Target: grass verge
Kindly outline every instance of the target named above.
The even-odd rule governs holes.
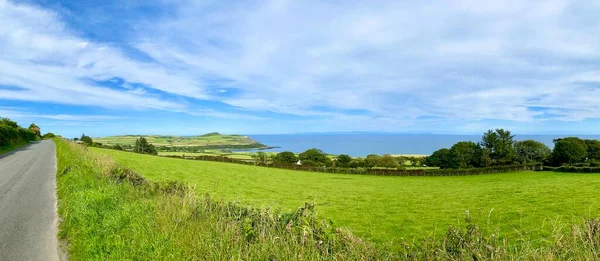
[[[0,147],[0,155],[1,155],[5,153],[12,151],[29,144],[29,142],[26,142],[22,143],[15,145]]]
[[[198,197],[181,182],[151,182],[131,171],[118,166],[111,158],[92,153],[84,147],[56,138],[58,165],[57,175],[60,223],[59,238],[66,241],[70,260],[302,260],[553,260],[597,260],[600,247],[600,220],[590,219],[580,224],[570,225],[567,233],[558,225],[554,231],[549,247],[539,247],[525,240],[512,245],[494,235],[481,232],[468,213],[463,227],[450,227],[443,236],[410,243],[400,242],[396,251],[379,248],[354,236],[348,231],[334,227],[329,223],[316,218],[313,205],[306,205],[291,212],[280,212],[243,206],[237,203],[215,200],[206,196]]]
[[[110,157],[93,155],[84,147],[55,138],[57,146],[58,167],[57,174],[60,223],[59,238],[67,242],[67,248],[71,260],[301,260],[321,260],[326,259],[349,260],[384,259],[388,258],[369,244],[361,241],[345,230],[336,229],[326,222],[315,219],[313,206],[307,205],[289,213],[284,213],[247,207],[234,203],[217,201],[207,197],[198,197],[183,185],[176,182],[152,183],[130,171],[119,167]]]

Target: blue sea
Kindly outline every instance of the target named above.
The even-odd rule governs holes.
[[[274,149],[266,150],[277,152],[285,151],[302,152],[311,148],[318,148],[329,154],[348,154],[352,156],[365,156],[369,154],[424,154],[428,155],[441,148],[448,148],[457,142],[462,141],[467,141],[480,142],[482,135],[446,135],[424,134],[283,134],[281,135],[248,135],[253,139],[267,145],[279,147]],[[600,135],[516,135],[514,140],[520,140],[533,139],[544,143],[553,149],[553,139],[571,136],[575,136],[586,139],[600,139]]]

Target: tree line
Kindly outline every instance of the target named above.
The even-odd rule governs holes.
[[[134,145],[117,145],[119,144],[111,145],[103,145],[102,143],[94,142],[92,138],[82,133],[81,137],[72,139],[75,141],[79,141],[87,146],[105,148],[119,150],[128,150],[136,153],[145,154],[157,155],[157,151],[156,147],[152,144],[148,143],[147,139],[141,136],[136,140]]]
[[[381,155],[371,154],[364,157],[352,157],[346,154],[341,154],[334,157],[331,157],[320,149],[312,148],[298,154],[290,151],[281,152],[270,156],[263,152],[259,152],[254,155],[255,162],[262,164],[274,164],[282,166],[289,165],[299,165],[313,167],[353,168],[354,169],[362,168],[367,169],[379,168],[390,169],[403,169],[408,165],[410,166],[421,167],[423,164],[424,157],[413,157],[393,156],[389,154]]]
[[[41,139],[42,137],[40,128],[36,124],[32,123],[28,128],[24,128],[18,125],[18,123],[7,118],[0,118],[0,148],[3,148],[16,146],[36,140]]]
[[[560,138],[554,140],[554,146],[553,150],[541,142],[533,140],[528,140],[516,141],[510,131],[502,129],[488,130],[482,137],[481,141],[477,143],[470,141],[462,141],[455,144],[450,148],[444,148],[436,151],[430,156],[425,158],[425,164],[429,166],[434,166],[442,168],[472,168],[496,166],[538,164],[552,166],[570,165],[585,166],[600,166],[600,141],[596,140],[586,140],[575,137]]]

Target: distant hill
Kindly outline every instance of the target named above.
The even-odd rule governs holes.
[[[214,149],[257,149],[266,148],[269,147],[256,141],[247,136],[237,135],[224,135],[217,132],[213,132],[197,136],[179,136],[157,135],[129,135],[113,136],[98,138],[93,138],[94,141],[101,143],[104,145],[134,145],[137,138],[141,136],[147,139],[148,142],[158,147],[198,147]]]

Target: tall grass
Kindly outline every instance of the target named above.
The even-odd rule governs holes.
[[[71,260],[517,260],[597,260],[600,247],[600,221],[592,219],[578,225],[572,225],[568,235],[559,226],[549,247],[539,247],[524,241],[512,245],[494,235],[484,235],[470,219],[468,213],[465,228],[451,227],[444,236],[418,242],[400,243],[394,246],[375,246],[354,236],[347,230],[334,227],[331,223],[317,218],[313,205],[307,204],[292,212],[280,212],[269,209],[259,209],[214,199],[207,196],[198,197],[185,184],[177,182],[156,183],[149,181],[130,170],[120,167],[109,157],[91,153],[84,147],[55,138],[57,145],[59,214],[61,218],[59,237],[65,242]]]
[[[219,201],[207,197],[198,197],[186,186],[178,182],[152,183],[129,170],[121,168],[109,157],[101,157],[88,152],[85,147],[56,139],[58,155],[58,182],[59,214],[61,218],[59,237],[65,241],[72,260],[104,259],[115,260],[347,260],[368,260],[389,258],[370,244],[355,237],[346,230],[334,228],[330,223],[318,220],[314,214],[314,206],[306,205],[291,213],[281,213],[271,210],[246,207],[236,203]]]

